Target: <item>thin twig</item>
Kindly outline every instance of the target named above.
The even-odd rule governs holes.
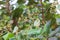
[[[9,0],[6,0],[6,8],[8,15],[12,14],[10,12],[10,5]]]
[[[40,0],[42,11],[42,24],[45,24],[45,21],[44,18],[45,20],[43,8],[42,0]]]

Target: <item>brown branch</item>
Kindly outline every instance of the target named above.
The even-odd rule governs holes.
[[[11,0],[6,0],[6,9],[9,17],[10,16],[11,16],[10,4],[9,1]],[[13,22],[12,25],[13,26],[12,28],[13,30],[15,26],[18,26],[18,19],[12,17]]]
[[[46,24],[45,23],[44,11],[43,7],[42,0],[40,0],[42,11],[42,24]]]
[[[9,0],[6,0],[6,9],[9,16],[11,14],[10,9],[10,5]]]

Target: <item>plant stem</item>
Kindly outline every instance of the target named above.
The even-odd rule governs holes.
[[[6,8],[8,15],[11,15],[10,9],[10,5],[9,0],[6,0]]]
[[[40,0],[42,11],[42,23],[44,26],[45,23],[45,21],[44,18],[45,20],[43,8],[42,0]]]

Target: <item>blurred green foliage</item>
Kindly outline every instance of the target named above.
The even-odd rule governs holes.
[[[41,3],[39,0],[36,3],[35,0],[29,0],[28,4],[27,5],[24,5],[25,2],[26,2],[26,0],[18,0],[16,4],[18,4],[18,6],[14,9],[14,7],[13,7],[14,5],[10,5],[10,12],[11,12],[11,15],[8,15],[7,11],[6,11],[6,8],[5,8],[6,6],[5,5],[6,3],[5,1],[0,1],[0,5],[4,5],[4,7],[1,7],[1,9],[0,9],[0,31],[2,32],[0,34],[2,36],[2,38],[0,37],[1,40],[3,38],[4,40],[47,40],[48,37],[48,38],[51,31],[55,30],[58,26],[57,22],[56,22],[56,18],[59,18],[60,19],[60,14],[56,14],[56,6],[55,5],[53,5],[54,3],[49,3],[49,1],[46,0],[44,2],[42,2],[42,4]],[[42,8],[41,8],[43,4],[43,13],[44,13],[44,16],[45,17],[44,20],[45,20],[45,24],[44,25],[42,24],[42,19],[43,19],[42,17]],[[16,33],[13,34],[13,31],[16,25],[18,28],[15,28],[19,30],[16,30]],[[36,22],[38,26],[34,25],[34,23]],[[14,28],[13,28],[13,25],[14,25]],[[3,34],[3,33],[6,33],[6,34]],[[38,18],[39,20],[37,20]],[[41,22],[39,23],[39,22]],[[14,22],[15,22],[15,23]],[[14,24],[13,24],[14,23]],[[13,29],[12,28],[13,28]],[[7,32],[7,33],[6,32]],[[2,34],[2,35],[1,34]],[[15,35],[14,35],[15,34]]]

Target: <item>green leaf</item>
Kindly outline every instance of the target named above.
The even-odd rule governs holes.
[[[59,14],[55,14],[55,18],[60,18],[60,15]]]
[[[0,0],[0,4],[5,4],[5,2],[1,1]]]
[[[16,40],[16,38],[12,37],[14,38],[10,38],[9,40]]]
[[[18,0],[18,2],[16,3],[21,4],[25,2],[26,1],[22,0]]]
[[[44,37],[45,36],[49,36],[48,35],[50,31],[51,21],[48,21],[45,25],[42,33]]]
[[[4,40],[8,40],[13,37],[14,37],[14,34],[9,32],[7,34],[3,36]]]
[[[0,9],[0,15],[2,15],[2,11]]]

